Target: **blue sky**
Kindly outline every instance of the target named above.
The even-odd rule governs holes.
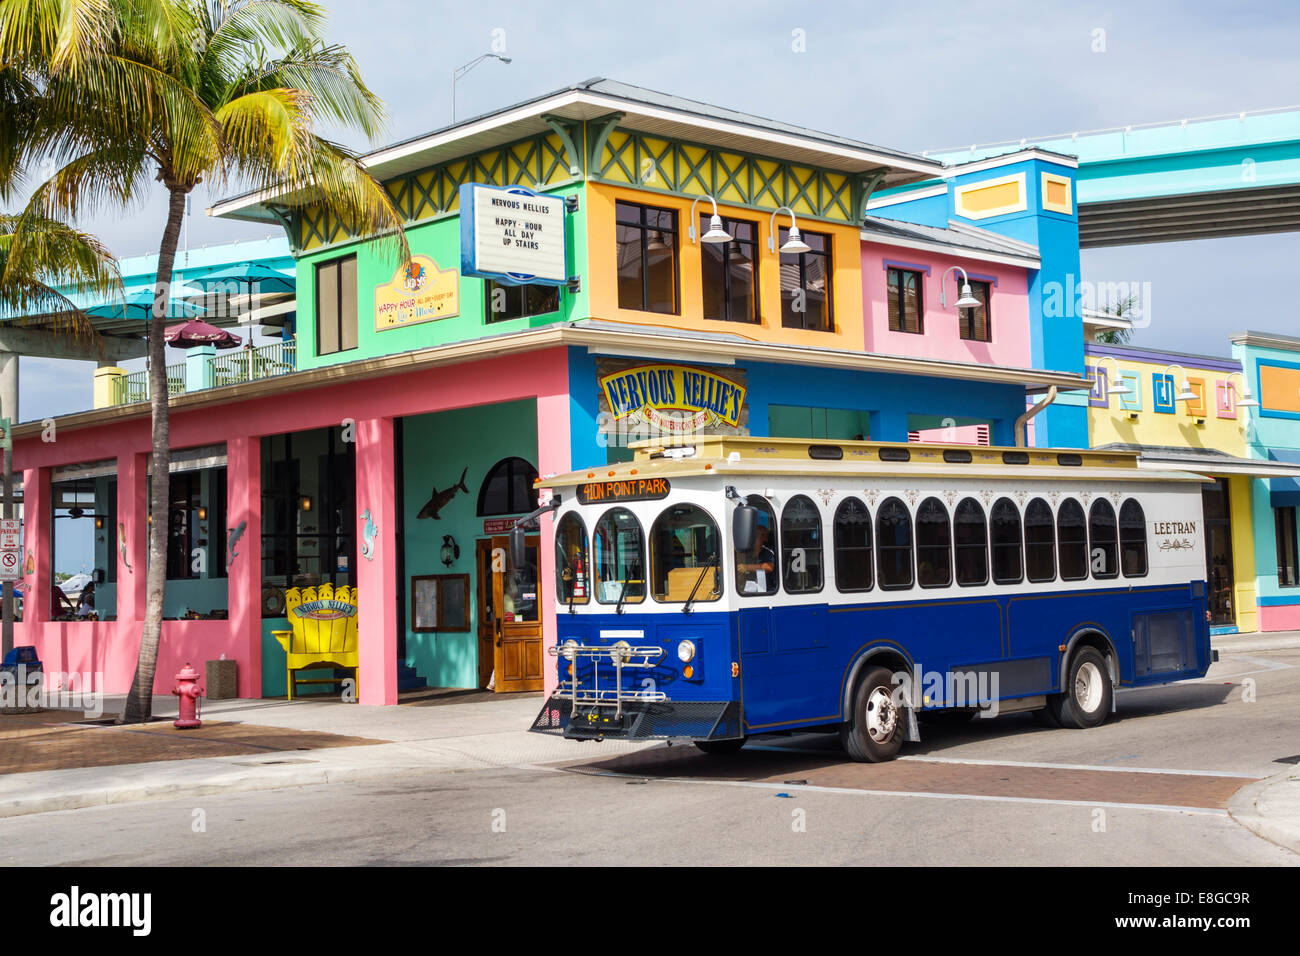
[[[948,2],[894,5],[831,3],[802,6],[778,2],[532,3],[459,3],[333,0],[330,39],[350,46],[368,83],[389,105],[389,142],[436,128],[449,122],[452,69],[501,41],[512,63],[484,62],[458,85],[458,116],[464,118],[597,75],[896,148],[920,150],[1300,104],[1300,7],[1283,4]],[[1291,234],[1085,251],[1083,277],[1096,282],[1151,282],[1153,323],[1134,339],[1138,344],[1211,354],[1228,354],[1227,334],[1244,328],[1296,334],[1300,327],[1292,289],[1300,236]],[[22,417],[27,419],[87,408],[91,398],[90,364],[23,360]],[[83,221],[121,257],[156,251],[165,211],[161,190],[151,201],[125,215],[118,211]],[[212,220],[202,214],[212,196],[196,194],[187,239],[193,247],[264,235],[267,229]]]

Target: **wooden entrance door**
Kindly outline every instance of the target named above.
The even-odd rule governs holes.
[[[478,540],[476,563],[478,570],[479,670],[480,686],[487,686],[494,671],[496,692],[534,691],[543,689],[542,627],[540,617],[540,591],[538,585],[539,537],[528,537],[526,567],[517,570],[510,565],[508,536]]]

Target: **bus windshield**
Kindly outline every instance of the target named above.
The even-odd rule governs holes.
[[[718,566],[720,545],[717,525],[706,511],[694,504],[671,505],[655,519],[651,534],[651,553],[653,592],[656,602],[687,602],[693,595],[696,602],[714,601],[720,597]]]
[[[641,603],[645,597],[644,562],[644,537],[640,523],[630,511],[621,507],[608,510],[596,524],[593,536],[595,569],[597,577],[597,600],[603,604]]]

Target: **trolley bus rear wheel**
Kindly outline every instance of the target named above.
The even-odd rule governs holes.
[[[738,753],[746,743],[747,737],[717,740],[700,740],[694,741],[694,745],[705,754],[716,755],[728,755]]]
[[[1078,649],[1072,656],[1062,682],[1062,693],[1048,698],[1048,708],[1062,726],[1081,729],[1098,726],[1104,722],[1111,711],[1113,695],[1108,665],[1102,653],[1089,645]]]
[[[893,759],[899,751],[903,740],[905,715],[894,699],[895,686],[887,669],[876,667],[866,670],[858,682],[853,698],[851,719],[843,724],[840,732],[841,742],[850,759],[861,762],[880,762]]]

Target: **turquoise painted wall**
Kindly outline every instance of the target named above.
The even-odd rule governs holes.
[[[403,419],[406,602],[407,606],[406,662],[434,687],[478,687],[477,602],[478,575],[475,566],[475,543],[482,535],[483,518],[477,515],[478,492],[489,469],[503,458],[517,456],[537,465],[536,401],[527,400],[410,417]],[[470,573],[470,631],[462,633],[416,634],[410,630],[409,609],[410,578],[415,575]],[[416,518],[434,491],[454,485],[465,467],[467,493],[459,493],[441,510],[439,520]],[[441,563],[442,536],[450,534],[460,546],[461,556],[448,568]]]
[[[303,256],[297,264],[297,295],[303,320],[298,324],[298,369],[308,369],[510,332],[586,317],[589,309],[586,279],[579,293],[560,290],[560,311],[546,315],[486,323],[485,280],[462,276],[459,281],[459,315],[400,328],[376,331],[374,309],[375,288],[392,280],[398,264],[382,243],[352,242]],[[323,356],[316,355],[315,302],[315,268],[317,264],[356,253],[358,261],[358,348]],[[408,227],[406,233],[413,255],[431,256],[441,269],[460,269],[460,217],[454,214]],[[567,217],[566,247],[570,275],[585,276],[587,261],[585,191],[579,184],[549,191],[552,196],[579,196],[579,211]]]

